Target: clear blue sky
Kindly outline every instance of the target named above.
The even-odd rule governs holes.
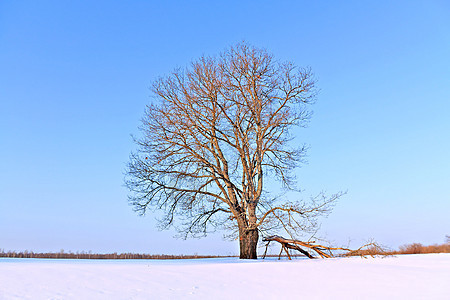
[[[150,98],[149,86],[154,79],[204,54],[213,55],[242,40],[271,51],[279,60],[291,60],[301,66],[311,66],[319,80],[320,93],[309,128],[297,131],[298,140],[310,145],[308,164],[297,171],[300,187],[305,189],[305,196],[324,190],[330,192],[349,190],[322,226],[321,235],[329,240],[344,244],[350,239],[357,243],[371,237],[392,248],[408,242],[443,243],[450,228],[450,3],[441,1],[0,1],[0,247],[6,250],[65,251],[176,253],[234,254],[238,252],[238,242],[222,241],[221,234],[198,240],[181,241],[173,238],[174,231],[157,231],[153,215],[138,217],[127,203],[127,192],[123,185],[123,174],[129,153],[136,148],[129,134],[138,134],[139,121]]]

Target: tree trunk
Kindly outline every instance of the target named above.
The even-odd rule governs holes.
[[[257,259],[257,254],[258,234],[258,230],[256,229],[249,230],[245,228],[241,228],[240,230],[239,228],[240,251],[240,259]]]

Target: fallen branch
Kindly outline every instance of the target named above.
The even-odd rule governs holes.
[[[373,256],[379,254],[384,254],[385,252],[383,248],[377,244],[373,242],[368,243],[355,250],[347,248],[339,247],[330,247],[317,244],[313,241],[314,242],[305,242],[297,240],[291,239],[287,239],[276,235],[263,238],[263,242],[267,242],[265,251],[263,256],[263,260],[265,258],[269,244],[273,241],[277,242],[281,244],[281,250],[279,256],[279,260],[283,249],[286,253],[290,261],[291,258],[287,249],[297,250],[304,255],[311,259],[318,258],[303,248],[311,250],[317,254],[322,258],[327,258],[336,257],[334,252],[338,251],[345,252],[344,254],[340,253],[339,256],[356,256],[354,255],[363,256],[369,255]]]

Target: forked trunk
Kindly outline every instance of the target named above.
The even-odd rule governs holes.
[[[258,234],[258,230],[256,229],[249,230],[244,228],[245,229],[239,229],[240,251],[240,259],[257,259],[257,254]]]

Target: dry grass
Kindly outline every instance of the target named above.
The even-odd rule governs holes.
[[[399,251],[396,251],[395,255],[396,254],[415,254],[434,253],[450,253],[450,243],[441,244],[437,244],[426,246],[423,245],[419,243],[415,243],[411,244],[407,244],[399,247]]]
[[[439,253],[450,253],[450,242],[442,244],[437,244],[425,246],[420,243],[407,244],[400,246],[398,250],[390,250],[386,248],[377,245],[361,250],[353,251],[349,253],[344,254],[344,256],[369,256],[382,255],[386,256],[390,255],[411,254],[416,254]]]

